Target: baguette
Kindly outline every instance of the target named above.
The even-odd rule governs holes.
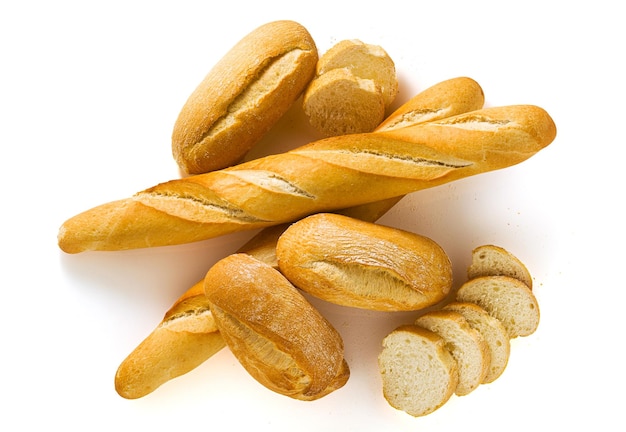
[[[235,254],[218,261],[208,272],[205,279],[205,292],[220,333],[235,356],[252,377],[269,389],[292,398],[302,400],[313,400],[318,399],[343,386],[349,378],[349,368],[343,354],[343,342],[340,335],[331,325],[278,270],[246,254]]]
[[[271,22],[257,28],[243,38],[215,65],[189,97],[179,114],[172,133],[172,149],[174,158],[184,172],[192,174],[202,173],[231,166],[239,161],[285,113],[301,94],[314,75],[318,57],[317,48],[309,32],[299,23],[285,20]]]
[[[525,283],[531,290],[533,285],[531,275],[527,268],[518,258],[508,251],[501,247],[493,245],[483,245],[475,248],[472,252],[472,261],[467,272],[469,279],[485,276],[507,276],[515,278]]]
[[[436,121],[389,131],[333,137],[314,142],[285,153],[269,156],[221,170],[159,184],[127,198],[102,205],[75,216],[61,226],[58,237],[59,247],[69,254],[92,250],[117,250],[180,244],[203,240],[238,231],[262,228],[296,220],[315,212],[326,212],[396,197],[470,176],[511,166],[526,160],[551,143],[557,134],[554,122],[545,110],[531,104],[483,109]]]
[[[289,226],[279,238],[276,251],[280,271],[298,288],[320,299],[340,305],[380,311],[406,311],[422,309],[443,300],[450,291],[452,284],[452,268],[450,260],[443,249],[431,239],[409,232],[340,215],[319,213],[305,218]]]
[[[159,325],[127,356],[119,367],[115,376],[115,388],[121,396],[130,399],[142,397],[150,393],[164,383],[193,369],[218,351],[218,346],[225,346],[210,311],[208,300],[204,293],[204,281],[201,280],[184,293],[180,298],[176,300]],[[482,89],[473,79],[461,77],[441,82],[421,92],[397,110],[394,115],[408,117],[417,124],[433,118],[433,116],[411,115],[411,112],[429,112],[442,116],[470,111],[481,108],[484,100]],[[282,224],[262,230],[239,249],[237,253],[245,253],[277,269],[276,245],[279,237],[290,224]],[[346,216],[372,222],[377,220],[397,203],[401,197],[396,197],[337,211]],[[193,308],[184,307],[185,313],[177,322],[186,324],[185,328],[194,329],[192,333],[185,331],[174,332],[167,322],[183,304],[195,304]],[[205,343],[198,342],[199,337],[213,342]],[[181,359],[195,358],[194,362]],[[410,124],[403,120],[404,125]]]

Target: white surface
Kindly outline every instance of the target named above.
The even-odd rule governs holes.
[[[621,153],[623,146],[623,23],[612,2],[459,2],[250,2],[193,2],[180,0],[173,2],[3,2],[0,6],[0,127],[3,197],[2,334],[0,421],[13,426],[0,430],[46,430],[56,427],[96,430],[212,430],[223,425],[259,430],[453,430],[457,427],[520,431],[536,427],[592,427],[607,431],[623,427],[620,393],[625,384],[621,366],[623,279],[624,232],[619,205],[624,201]],[[399,103],[441,80],[463,75],[476,79],[485,89],[487,106],[527,103],[543,106],[554,118],[559,134],[552,145],[522,165],[410,195],[380,221],[431,236],[449,252],[460,283],[473,246],[494,242],[517,254],[531,270],[543,318],[538,331],[528,338],[513,340],[511,362],[501,378],[462,398],[454,397],[434,414],[417,419],[391,408],[382,398],[375,360],[382,337],[398,323],[410,321],[412,315],[377,314],[318,305],[344,336],[352,375],[346,387],[317,402],[299,402],[271,393],[250,378],[226,349],[197,369],[137,401],[124,400],[115,393],[112,380],[119,363],[151,331],[178,295],[202,277],[211,263],[239,247],[251,234],[237,235],[191,245],[116,253],[91,253],[67,257],[57,249],[56,234],[61,222],[79,212],[179,175],[169,152],[172,125],[186,98],[212,66],[235,42],[261,23],[283,18],[299,21],[309,29],[322,52],[341,39],[354,38],[383,46],[395,60],[401,82]],[[298,143],[298,114],[292,112],[270,139],[276,149]]]

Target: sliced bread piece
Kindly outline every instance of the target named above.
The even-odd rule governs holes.
[[[459,396],[467,395],[478,387],[484,380],[488,372],[490,364],[490,353],[484,338],[479,331],[471,327],[466,319],[460,313],[448,310],[437,310],[425,313],[416,320],[415,324],[437,334],[443,338],[448,349],[457,363],[459,371],[459,381],[454,392]]]
[[[472,252],[472,262],[468,269],[468,278],[471,279],[484,276],[493,276],[497,275],[513,277],[520,280],[532,289],[532,278],[526,266],[515,256],[508,251],[501,247],[493,245],[483,245],[475,248]]]
[[[323,135],[328,137],[353,133],[372,132],[384,119],[385,112],[384,99],[380,89],[373,80],[356,77],[348,68],[331,69],[311,82],[303,98],[303,109],[311,125]]]
[[[510,338],[521,336],[527,336],[535,332],[538,326],[540,318],[540,312],[537,300],[531,289],[518,279],[507,276],[484,276],[469,280],[460,287],[456,295],[456,301],[476,303],[491,315],[500,320],[507,330]]]
[[[390,405],[395,408],[416,417],[431,413],[445,404],[454,393],[458,383],[458,373],[457,364],[450,352],[446,349],[444,339],[432,332],[414,325],[405,325],[395,329],[383,339],[381,352],[378,357],[378,363],[383,385],[383,395]]]
[[[463,315],[470,325],[481,333],[490,351],[490,366],[487,374],[483,380],[483,383],[490,383],[496,380],[504,371],[508,363],[510,352],[510,342],[507,330],[501,322],[496,318],[492,316],[481,307],[473,303],[463,302],[452,302],[444,307],[444,310],[449,310],[457,312]]]
[[[321,76],[331,70],[341,68],[348,68],[356,77],[373,80],[380,88],[384,99],[385,107],[389,106],[394,100],[398,92],[398,81],[394,62],[385,50],[380,46],[365,43],[357,39],[339,41],[320,57],[317,66],[317,75]]]

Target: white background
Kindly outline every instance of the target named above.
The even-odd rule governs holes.
[[[215,430],[222,427],[262,430],[412,430],[526,431],[535,427],[623,429],[623,370],[624,230],[622,225],[624,121],[623,15],[608,1],[581,2],[519,1],[274,2],[144,1],[69,2],[61,1],[0,2],[0,120],[2,195],[2,256],[0,389],[4,397],[0,408],[1,430],[81,429],[86,430]],[[383,399],[375,362],[382,337],[397,324],[411,321],[412,315],[371,313],[316,304],[344,336],[352,376],[344,388],[316,402],[299,402],[270,392],[250,378],[226,348],[192,372],[166,384],[145,398],[129,402],[115,394],[112,377],[121,361],[154,328],[175,299],[203,276],[210,265],[242,244],[250,233],[182,246],[124,252],[65,255],[56,246],[57,229],[64,220],[95,205],[120,198],[179,175],[169,147],[173,123],[187,97],[212,66],[238,40],[257,26],[276,19],[296,19],[311,32],[321,52],[343,39],[355,38],[384,47],[396,62],[401,87],[397,105],[439,81],[458,76],[471,76],[484,88],[487,106],[528,103],[544,107],[556,121],[559,136],[548,148],[518,166],[409,195],[379,222],[428,235],[444,247],[454,263],[457,283],[461,282],[473,247],[489,242],[503,246],[521,258],[532,272],[543,318],[535,335],[513,341],[509,366],[499,380],[463,397],[455,397],[434,414],[416,419],[391,408]],[[254,155],[302,144],[309,139],[298,109],[293,109]]]

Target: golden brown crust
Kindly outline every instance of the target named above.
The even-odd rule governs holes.
[[[235,254],[218,261],[208,272],[205,279],[205,291],[220,332],[230,349],[248,372],[263,385],[276,392],[296,399],[309,400],[317,399],[342,386],[347,381],[349,374],[343,355],[343,342],[339,334],[325,318],[274,268],[245,254]]]
[[[211,70],[190,96],[178,116],[172,135],[172,147],[174,157],[183,171],[193,175],[227,167],[238,162],[250,149],[283,115],[304,90],[314,75],[318,57],[316,45],[308,31],[299,23],[285,20],[267,23],[254,30],[237,43]]]
[[[61,250],[72,253],[90,250],[114,250],[185,243],[214,237],[232,232],[266,227],[296,220],[312,213],[335,210],[396,197],[470,176],[515,165],[529,158],[546,146],[555,138],[556,128],[548,113],[536,106],[524,105],[483,109],[437,121],[390,131],[340,136],[317,141],[286,153],[269,156],[225,169],[161,184],[121,201],[85,212],[65,222],[61,228],[58,239]]]
[[[325,214],[321,213],[307,217],[291,225],[279,238],[276,251],[280,270],[295,286],[320,299],[341,305],[381,311],[405,311],[422,309],[443,300],[449,292],[452,285],[452,268],[449,258],[440,246],[430,239],[413,233],[335,214]]]

